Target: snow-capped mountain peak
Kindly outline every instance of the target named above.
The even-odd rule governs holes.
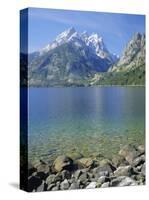
[[[57,42],[60,43],[64,41],[66,41],[76,33],[75,29],[72,27],[68,29],[57,36],[56,39]]]
[[[96,41],[96,42],[101,41],[102,41],[102,37],[101,37],[96,33],[92,33],[89,37],[89,39]]]
[[[53,42],[47,45],[47,46],[40,50],[40,55],[42,55],[42,54],[51,50],[57,47],[70,40],[74,35],[74,38],[77,34],[76,30],[72,27],[68,29],[59,34]]]
[[[96,33],[92,33],[86,40],[87,47],[88,45],[96,54],[98,56],[102,58],[106,58],[109,53],[103,41],[103,38],[101,37]]]
[[[87,48],[89,48],[91,52],[102,59],[108,59],[110,63],[115,62],[116,57],[108,51],[103,41],[103,38],[96,33],[93,33],[90,35],[85,31],[81,33],[79,33],[72,27],[68,29],[59,34],[54,41],[49,44],[38,53],[41,55],[65,43],[69,43],[69,42],[73,43],[76,47]]]

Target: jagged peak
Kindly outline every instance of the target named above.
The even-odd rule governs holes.
[[[103,38],[101,36],[100,37],[98,33],[93,33],[89,36],[90,40],[92,37],[92,39],[97,40],[101,42],[103,42]]]
[[[58,40],[62,38],[68,38],[75,33],[76,33],[76,29],[75,31],[74,27],[70,27],[70,28],[66,30],[59,34],[56,38],[56,40]]]
[[[129,42],[133,42],[134,40],[134,42],[142,39],[143,38],[145,38],[145,34],[141,34],[140,32],[135,32],[133,36],[132,35],[132,40]]]
[[[54,41],[48,44],[47,46],[40,50],[40,55],[44,54],[43,53],[55,48],[56,47],[62,44],[74,36],[76,37],[77,33],[74,27],[71,27],[67,29],[59,34]]]
[[[68,28],[65,32],[66,32],[71,35],[77,32],[74,27],[72,27]]]
[[[70,29],[66,29],[71,32],[76,32],[75,28],[73,27],[68,28]]]
[[[123,54],[125,54],[125,51],[128,51],[128,49],[132,48],[134,45],[138,47],[136,48],[141,48],[141,44],[142,40],[146,39],[145,38],[145,35],[140,33],[141,32],[135,32],[132,37],[131,39],[127,44],[124,50]]]
[[[49,52],[48,51],[53,49],[65,43],[74,42],[75,45],[78,46],[92,49],[93,52],[99,57],[103,59],[109,57],[110,60],[115,60],[115,56],[112,55],[107,49],[103,41],[103,38],[97,33],[88,34],[87,30],[80,33],[76,31],[74,27],[71,27],[67,29],[59,34],[54,41],[49,44],[44,48],[40,51],[40,55],[41,55],[45,52]]]
[[[83,35],[88,35],[88,32],[86,30],[81,33]]]
[[[87,31],[83,31],[80,35],[82,36],[80,37],[87,38],[89,37],[89,35]]]

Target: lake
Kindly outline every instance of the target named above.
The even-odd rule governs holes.
[[[74,88],[66,87],[64,88],[29,88],[28,94],[29,98],[29,113],[28,140],[29,160],[32,160],[36,158],[53,159],[58,155],[65,154],[76,151],[81,153],[86,156],[99,153],[108,157],[110,157],[119,151],[120,147],[127,143],[138,144],[143,144],[145,139],[145,87],[78,87]]]

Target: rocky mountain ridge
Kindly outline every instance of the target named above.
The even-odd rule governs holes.
[[[105,85],[144,85],[145,81],[145,34],[135,33],[132,38],[128,43],[125,48],[120,58],[117,56],[109,52],[103,40],[103,38],[96,33],[89,35],[85,30],[83,33],[79,33],[73,28],[69,28],[57,36],[54,40],[41,50],[35,52],[28,55],[28,77],[23,78],[23,84],[28,83],[29,86],[38,87],[65,86],[82,86]],[[21,65],[22,73],[24,73],[24,62],[25,61],[21,60]],[[21,56],[22,59],[25,56]]]
[[[145,34],[135,33],[132,38],[128,43],[125,48],[122,54],[122,55],[117,63],[113,65],[109,68],[107,73],[99,73],[95,74],[95,75],[91,82],[91,85],[145,85]]]
[[[135,68],[143,64],[145,64],[145,34],[135,33],[131,40],[130,40],[126,46],[120,59],[116,64],[117,65],[112,66],[109,70],[110,71],[116,71],[114,72],[122,71],[126,71],[130,69]]]
[[[106,72],[109,68],[112,65],[118,60],[117,56],[110,53],[107,49],[104,43],[102,38],[97,34],[93,33],[94,34],[89,35],[85,32],[81,33],[76,32],[75,28],[70,28],[57,36],[55,40],[39,51],[34,53],[29,56],[29,84],[34,86],[62,85],[79,83],[92,77],[97,72]]]

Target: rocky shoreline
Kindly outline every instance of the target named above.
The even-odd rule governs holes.
[[[103,188],[107,187],[122,186],[128,186],[145,185],[145,149],[144,145],[136,146],[129,144],[120,149],[117,155],[114,155],[112,159],[108,159],[101,155],[100,154],[95,156],[87,157],[83,157],[82,155],[78,155],[68,156],[64,155],[58,156],[53,162],[49,163],[42,160],[37,160],[34,162],[28,164],[28,192],[53,191],[61,190],[82,189]]]

